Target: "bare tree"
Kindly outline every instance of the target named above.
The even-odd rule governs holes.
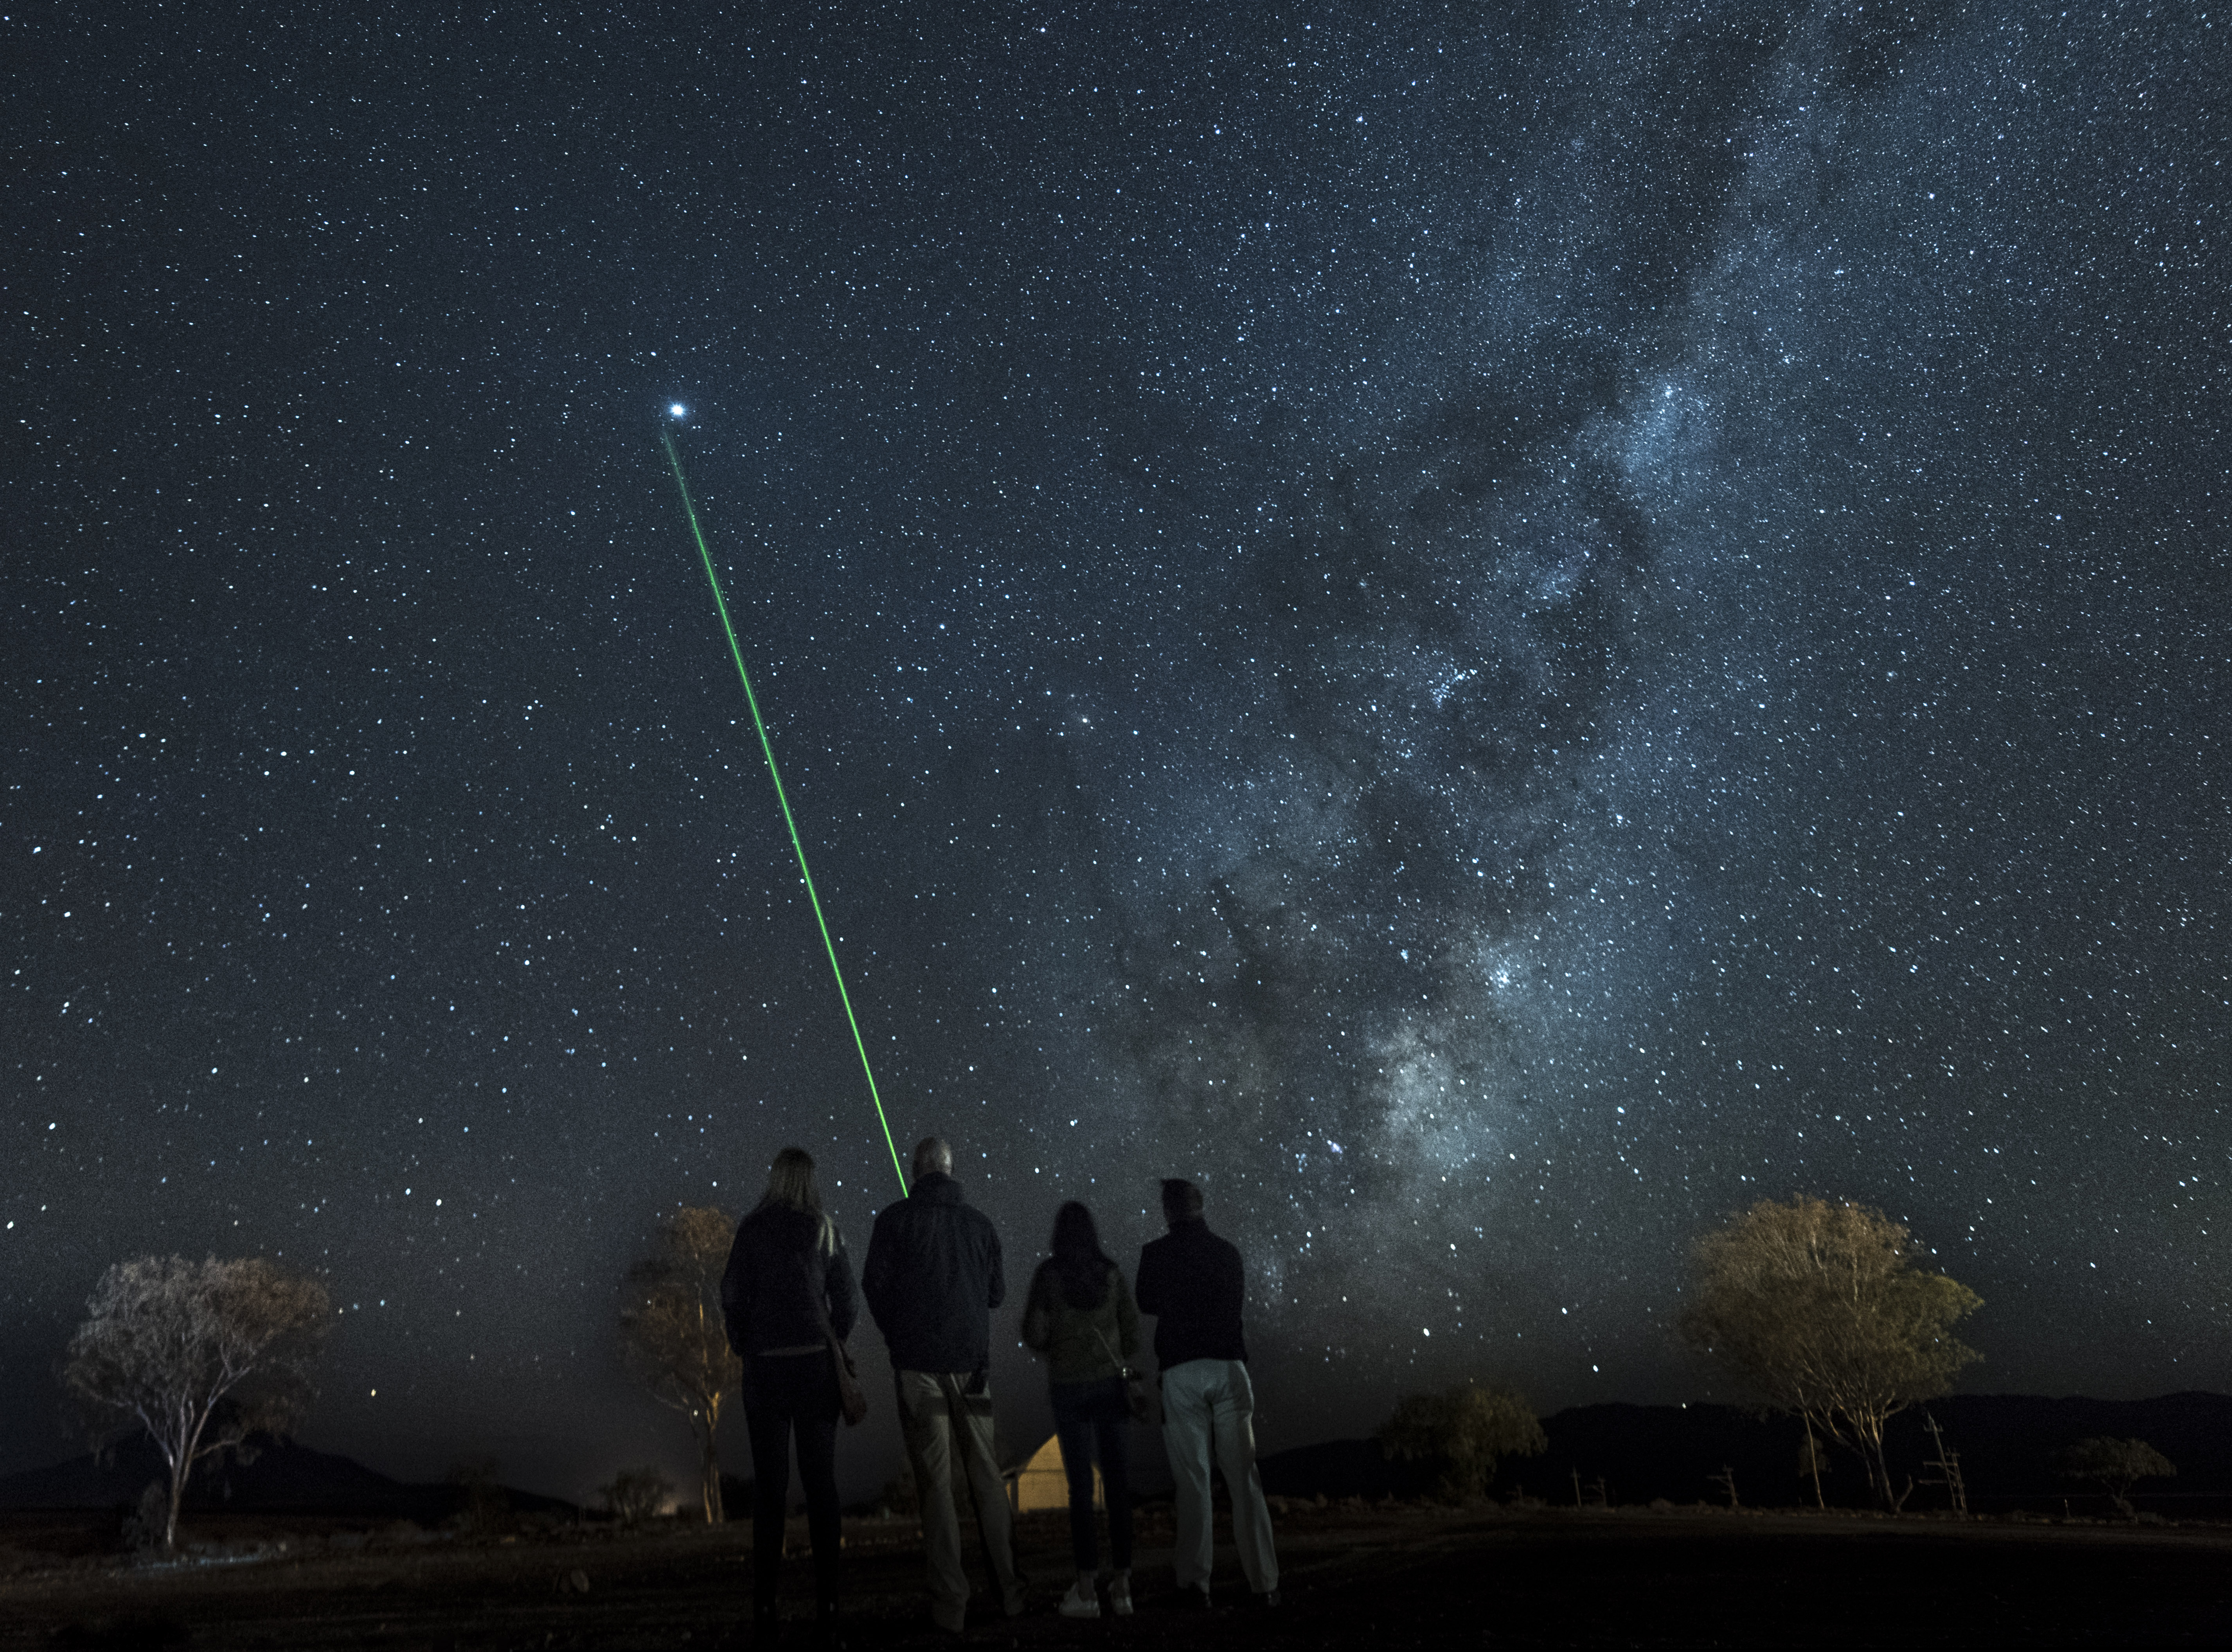
[[[2161,1453],[2143,1440],[2095,1436],[2080,1441],[2064,1453],[2060,1470],[2065,1476],[2097,1482],[2109,1493],[2116,1508],[2127,1517],[2137,1518],[2127,1496],[2132,1484],[2141,1478],[2176,1476],[2177,1469]]]
[[[1512,1390],[1467,1383],[1437,1393],[1405,1396],[1377,1436],[1386,1454],[1400,1458],[1438,1460],[1446,1465],[1441,1485],[1445,1494],[1456,1499],[1480,1495],[1494,1474],[1498,1460],[1505,1456],[1538,1454],[1547,1448],[1547,1440],[1533,1409],[1522,1396]]]
[[[171,1480],[159,1547],[167,1554],[174,1550],[183,1493],[196,1461],[239,1448],[250,1434],[289,1427],[311,1396],[307,1369],[332,1320],[329,1297],[321,1282],[263,1259],[188,1260],[150,1256],[111,1266],[88,1301],[88,1316],[71,1337],[61,1373],[66,1390],[96,1438],[110,1438],[120,1423],[144,1426],[165,1456]]]
[[[620,1316],[624,1348],[631,1365],[646,1382],[656,1399],[686,1417],[701,1456],[701,1502],[708,1524],[723,1520],[717,1435],[724,1398],[742,1383],[742,1364],[729,1347],[718,1288],[735,1230],[734,1220],[716,1208],[683,1208],[660,1228],[656,1253],[632,1267],[628,1278],[629,1303]]]
[[[1924,1470],[1935,1472],[1936,1478],[1923,1480],[1923,1486],[1940,1486],[1948,1491],[1950,1509],[1956,1517],[1966,1520],[1969,1513],[1965,1487],[1965,1477],[1960,1463],[1960,1451],[1946,1448],[1942,1427],[1935,1416],[1925,1412],[1924,1423],[1933,1442],[1935,1454],[1924,1461]]]
[[[1893,1491],[1882,1447],[1886,1423],[1907,1406],[1948,1392],[1958,1371],[1981,1356],[1952,1337],[1952,1326],[1982,1303],[1968,1287],[1918,1267],[1923,1254],[1903,1225],[1856,1203],[1798,1197],[1787,1203],[1764,1201],[1723,1228],[1697,1241],[1693,1260],[1694,1295],[1680,1325],[1692,1345],[1729,1362],[1768,1406],[1802,1416],[1809,1429],[1856,1452],[1883,1506],[1896,1511],[1905,1495]]]

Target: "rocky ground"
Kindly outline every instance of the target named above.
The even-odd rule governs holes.
[[[1256,1610],[1223,1552],[1215,1610],[1185,1612],[1171,1599],[1168,1511],[1151,1512],[1141,1533],[1137,1615],[1083,1623],[1057,1617],[1053,1603],[1067,1581],[1066,1526],[1059,1515],[1022,1520],[1020,1549],[1035,1587],[1025,1616],[972,1622],[965,1642],[988,1648],[1435,1647],[2105,1646],[2223,1643],[2232,1636],[2232,1527],[2032,1520],[1969,1522],[1671,1508],[1595,1510],[1291,1503],[1278,1514],[1283,1603]],[[165,1565],[133,1565],[114,1555],[113,1529],[82,1516],[12,1515],[0,1521],[0,1652],[32,1648],[696,1649],[747,1645],[749,1526],[673,1526],[622,1536],[604,1526],[555,1526],[477,1539],[402,1525],[367,1532],[341,1521],[205,1518],[190,1558]],[[951,1644],[927,1624],[916,1534],[905,1521],[847,1520],[848,1642],[858,1649]],[[806,1647],[810,1584],[803,1557],[789,1564],[787,1644]]]

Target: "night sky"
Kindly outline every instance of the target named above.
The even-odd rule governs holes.
[[[1726,1395],[1670,1336],[1689,1238],[1760,1196],[1848,1195],[1889,1209],[1982,1297],[1969,1389],[2130,1396],[2232,1384],[2227,764],[2229,19],[2190,6],[1679,6],[665,9],[79,7],[0,20],[8,87],[4,589],[0,1470],[68,1454],[54,1362],[101,1268],[142,1252],[269,1254],[321,1272],[345,1307],[303,1438],[406,1474],[485,1452],[515,1480],[569,1493],[688,1441],[622,1375],[613,1328],[623,1273],[677,1202],[746,1205],[785,1143],[812,1150],[856,1255],[896,1183],[658,437],[672,428],[688,467],[900,1146],[937,1130],[1005,1237],[1015,1296],[1063,1197],[1086,1198],[1128,1267],[1165,1174],[1191,1175],[1245,1257],[1265,1448],[1370,1429],[1403,1390],[1482,1377],[1560,1404]],[[1011,1345],[995,1365],[1011,1444],[1043,1429],[1042,1379]],[[850,1480],[897,1468],[888,1400],[844,1448]]]

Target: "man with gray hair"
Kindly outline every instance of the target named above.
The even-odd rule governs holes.
[[[1004,1612],[1012,1618],[1023,1610],[1022,1587],[1014,1563],[1010,1509],[994,1448],[992,1400],[989,1384],[989,1313],[1004,1298],[1001,1243],[988,1217],[967,1205],[951,1173],[952,1152],[945,1141],[931,1136],[917,1143],[910,1196],[885,1208],[876,1219],[861,1277],[862,1292],[891,1351],[902,1429],[915,1480],[929,1569],[934,1623],[951,1633],[964,1630],[970,1585],[964,1568],[953,1485],[957,1456],[975,1505],[978,1528]]]

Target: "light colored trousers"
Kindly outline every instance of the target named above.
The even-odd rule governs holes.
[[[1231,1494],[1233,1534],[1240,1564],[1251,1590],[1260,1594],[1277,1588],[1279,1574],[1271,1523],[1256,1461],[1252,1384],[1244,1362],[1199,1358],[1169,1368],[1161,1374],[1165,1449],[1175,1481],[1175,1571],[1178,1586],[1208,1588],[1213,1566],[1213,1508],[1210,1467],[1212,1450]]]
[[[901,1370],[895,1372],[899,1413],[916,1486],[929,1571],[933,1618],[941,1627],[957,1633],[963,1627],[970,1588],[963,1564],[954,1485],[956,1455],[975,1505],[979,1532],[1007,1616],[1022,1610],[1022,1590],[1014,1562],[1011,1513],[995,1452],[992,1402],[989,1388],[969,1394],[970,1373],[934,1373]]]

